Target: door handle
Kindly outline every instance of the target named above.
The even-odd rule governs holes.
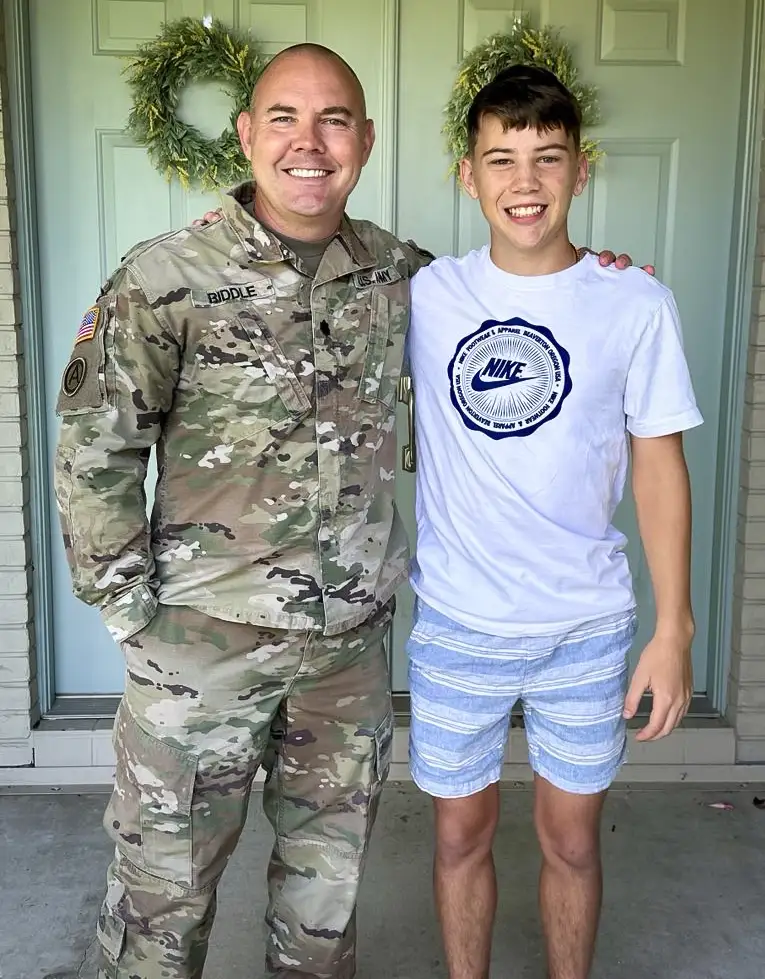
[[[408,443],[402,448],[402,470],[412,473],[416,471],[415,419],[415,396],[411,376],[401,376],[398,383],[398,401],[407,405],[408,427]]]

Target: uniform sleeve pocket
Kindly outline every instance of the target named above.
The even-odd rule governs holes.
[[[108,396],[105,372],[105,337],[114,311],[108,300],[101,300],[89,309],[83,317],[75,338],[73,350],[62,376],[55,412],[63,418],[108,410],[111,406]]]
[[[75,450],[67,446],[58,446],[54,476],[54,492],[58,510],[63,523],[64,534],[71,534],[70,503],[73,486],[73,475],[72,470],[75,457]]]

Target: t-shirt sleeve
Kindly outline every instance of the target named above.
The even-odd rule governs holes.
[[[624,401],[627,429],[633,436],[643,438],[658,437],[678,433],[702,425],[703,419],[697,407],[691,378],[683,348],[683,341],[679,313],[674,299],[670,296],[661,305],[641,337],[634,352],[628,371]]]

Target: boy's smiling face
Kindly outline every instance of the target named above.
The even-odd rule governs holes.
[[[491,228],[492,258],[502,268],[520,274],[547,274],[572,265],[572,250],[567,233],[567,219],[572,199],[584,190],[589,175],[585,156],[577,150],[573,136],[560,127],[544,131],[531,128],[505,130],[502,121],[495,115],[487,113],[482,118],[473,152],[461,162],[460,175],[469,194],[479,201],[483,213]]]

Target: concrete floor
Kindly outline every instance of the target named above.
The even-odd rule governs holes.
[[[604,828],[607,891],[594,979],[761,979],[765,974],[765,813],[753,807],[754,789],[700,790],[687,786],[614,790],[608,802]],[[106,795],[0,795],[0,979],[94,979],[92,935],[111,849],[99,827]],[[445,976],[430,894],[430,806],[411,785],[391,785],[386,790],[361,902],[359,979],[434,979]],[[500,910],[496,932],[493,976],[511,979],[543,979],[544,973],[535,903],[538,862],[530,820],[530,792],[523,786],[503,790],[503,816],[496,849],[500,886]],[[262,960],[260,921],[264,910],[263,874],[270,845],[258,798],[254,798],[248,827],[224,881],[205,979],[255,979]],[[724,799],[736,805],[732,813],[709,808],[709,803]]]

